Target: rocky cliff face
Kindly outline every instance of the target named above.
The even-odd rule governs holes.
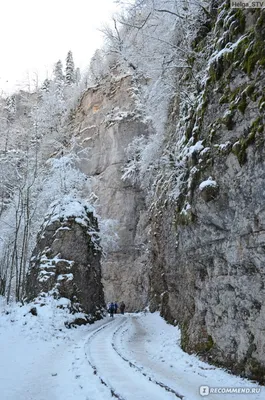
[[[106,301],[125,301],[128,310],[138,310],[147,305],[148,287],[148,279],[145,248],[146,238],[144,234],[146,217],[144,197],[142,192],[121,180],[124,165],[127,161],[126,148],[133,138],[140,135],[147,135],[149,130],[148,124],[143,122],[142,110],[136,105],[137,89],[130,75],[119,75],[116,69],[97,86],[87,90],[82,99],[73,120],[72,131],[76,141],[76,151],[82,150],[85,155],[79,166],[82,171],[93,178],[93,190],[99,200],[98,212],[102,218],[115,220],[119,237],[116,250],[111,250],[105,259],[102,259],[102,278]]]
[[[151,309],[160,307],[162,315],[169,321],[180,325],[182,332],[182,347],[187,351],[202,354],[218,364],[228,367],[234,372],[265,382],[265,341],[263,333],[265,328],[265,275],[264,271],[265,253],[265,193],[264,113],[265,55],[265,10],[231,10],[227,2],[219,2],[193,44],[194,56],[192,69],[195,73],[201,69],[197,62],[200,54],[207,60],[205,67],[206,73],[197,93],[197,102],[181,116],[181,103],[177,95],[173,103],[169,119],[167,148],[184,137],[178,161],[182,162],[181,173],[176,165],[175,183],[180,176],[180,193],[175,199],[160,191],[153,205],[151,242],[152,255],[151,284]],[[188,74],[179,75],[184,88],[192,81]],[[183,115],[186,121],[179,122]]]
[[[102,307],[104,307],[104,300],[103,289],[101,281],[100,259],[101,253],[97,243],[98,240],[96,235],[97,227],[97,222],[92,212],[84,210],[83,218],[69,215],[66,217],[53,218],[49,217],[44,223],[44,227],[38,238],[38,242],[33,254],[27,278],[26,291],[27,300],[31,300],[35,298],[43,292],[52,294],[57,297],[64,297],[70,300],[72,311],[83,311],[93,317],[91,319],[100,317]]]

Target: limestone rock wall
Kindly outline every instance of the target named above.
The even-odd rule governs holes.
[[[128,310],[139,310],[148,304],[148,277],[146,263],[146,236],[145,231],[146,219],[144,195],[140,190],[121,180],[123,168],[127,161],[126,148],[133,138],[139,135],[148,135],[150,128],[144,121],[141,108],[136,106],[137,89],[132,77],[124,75],[118,75],[118,71],[114,72],[103,80],[97,87],[91,88],[86,91],[74,116],[72,126],[72,134],[76,141],[76,152],[82,150],[84,155],[79,167],[86,174],[93,177],[93,190],[98,198],[99,204],[98,213],[104,219],[113,219],[117,222],[118,249],[108,252],[107,257],[102,259],[102,278],[106,301],[124,301]]]
[[[263,333],[265,329],[265,191],[264,109],[265,63],[264,43],[265,21],[264,10],[231,10],[227,2],[214,2],[218,6],[208,24],[211,28],[194,42],[194,54],[202,52],[207,60],[205,80],[197,94],[198,101],[187,117],[185,131],[187,147],[196,146],[186,154],[186,169],[181,179],[181,195],[175,200],[164,196],[156,201],[152,218],[151,242],[152,258],[150,301],[152,309],[160,308],[163,316],[172,323],[179,324],[182,330],[182,346],[186,351],[199,353],[215,363],[228,367],[234,372],[265,382],[265,339]],[[179,121],[179,102],[175,101],[175,117],[168,120],[171,127]],[[178,139],[176,132],[170,135],[171,146]],[[194,69],[199,68],[195,60]]]

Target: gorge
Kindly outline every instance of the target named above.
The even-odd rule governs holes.
[[[53,124],[41,134],[37,146],[44,165],[44,173],[22,188],[38,187],[36,209],[42,224],[52,199],[49,193],[50,181],[55,182],[58,199],[66,198],[59,207],[66,209],[67,220],[60,213],[57,221],[33,232],[25,296],[32,300],[43,291],[48,292],[61,279],[62,297],[76,296],[82,309],[90,315],[100,314],[107,301],[124,301],[129,312],[145,310],[158,311],[171,324],[181,328],[181,346],[187,352],[197,354],[212,363],[260,383],[265,384],[265,210],[264,97],[265,75],[265,9],[231,8],[229,1],[196,2],[188,8],[173,0],[163,9],[163,1],[145,1],[136,3],[120,21],[119,30],[116,24],[109,39],[108,51],[97,53],[91,63],[89,83],[71,106],[67,116],[60,120],[61,128],[56,131]],[[92,205],[86,227],[80,220],[84,214],[71,214],[68,195],[81,203],[90,201]],[[2,205],[0,217],[4,221],[12,211],[10,198],[16,198],[6,183],[1,187]],[[109,232],[100,236],[109,220],[115,237],[112,245],[104,252],[104,242],[109,240]],[[1,137],[1,163],[6,166],[6,141]],[[16,253],[7,253],[2,249],[2,265]],[[42,276],[52,273],[52,278],[40,280],[40,265],[44,265]],[[5,279],[14,271],[1,269],[0,278]],[[0,293],[5,294],[12,289],[0,284]],[[13,148],[24,148],[17,137]],[[16,164],[25,164],[16,152]],[[1,224],[1,232],[5,233],[6,226]],[[62,159],[71,160],[59,165]],[[70,263],[76,264],[71,271]],[[50,180],[46,185],[46,174]]]

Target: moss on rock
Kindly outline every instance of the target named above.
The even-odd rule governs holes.
[[[247,376],[248,374],[251,378],[252,379],[257,381],[261,384],[264,385],[265,383],[265,366],[260,363],[259,361],[254,358],[253,358],[248,362],[247,369]]]
[[[203,339],[195,345],[194,349],[197,354],[204,354],[208,352],[213,348],[214,344],[214,343],[213,339],[211,335],[208,335],[208,337],[204,339]]]

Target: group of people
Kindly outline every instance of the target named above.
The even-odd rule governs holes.
[[[114,302],[108,303],[107,308],[108,312],[113,319],[114,315],[115,314],[116,314],[119,308],[121,314],[124,314],[125,308],[125,303],[122,301],[118,306],[117,302]]]

